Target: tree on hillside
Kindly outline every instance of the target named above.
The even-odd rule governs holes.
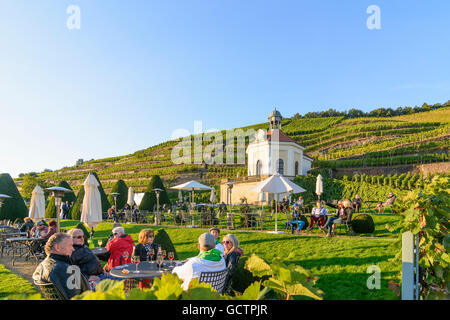
[[[21,220],[27,216],[27,208],[23,199],[10,175],[6,173],[0,175],[0,194],[4,194],[9,196],[12,198],[5,199],[0,209],[0,219],[7,219],[12,220],[21,219]]]
[[[158,188],[164,190],[160,194],[159,201],[160,207],[164,204],[171,204],[166,190],[161,179],[158,175],[154,175],[151,179],[145,193],[141,203],[139,207],[140,210],[148,210],[153,211],[156,206],[156,195],[153,189]]]
[[[117,206],[116,210],[122,210],[127,202],[128,196],[128,188],[126,184],[123,180],[118,180],[113,186],[110,193],[119,193],[121,194],[117,196],[116,202]],[[110,194],[109,196],[108,194],[108,199],[111,204],[115,204],[114,196]]]
[[[23,198],[27,199],[31,199],[32,193],[32,192],[37,185],[39,185],[42,189],[46,190],[44,189],[50,186],[45,182],[45,180],[38,177],[38,176],[26,174],[22,177],[22,181],[20,183],[21,194]]]

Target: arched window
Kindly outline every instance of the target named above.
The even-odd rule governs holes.
[[[279,159],[277,163],[277,173],[282,174],[280,175],[284,175],[284,163],[283,159]]]
[[[293,174],[297,175],[301,174],[299,172],[299,163],[297,160],[295,163],[295,173]]]
[[[261,175],[262,171],[262,163],[259,159],[256,164],[256,174],[257,176]]]

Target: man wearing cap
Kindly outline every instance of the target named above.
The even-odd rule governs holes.
[[[224,251],[225,249],[223,245],[220,241],[219,237],[220,233],[220,229],[216,227],[214,227],[209,230],[210,234],[211,234],[214,236],[215,240],[215,249],[219,249],[217,250],[221,251],[223,257]]]
[[[203,233],[198,239],[198,247],[200,251],[198,256],[188,259],[187,262],[180,266],[174,268],[172,273],[177,274],[180,279],[184,280],[183,285],[182,284],[184,290],[189,290],[189,284],[193,278],[200,278],[200,273],[205,272],[217,272],[226,269],[225,262],[221,252],[215,248],[215,240],[213,235],[209,233]]]

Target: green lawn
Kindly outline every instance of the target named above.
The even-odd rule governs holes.
[[[33,286],[30,282],[13,273],[3,265],[0,264],[0,299],[4,298],[12,294],[33,294],[37,292]]]
[[[390,213],[385,213],[383,216],[372,215],[376,226],[375,234],[369,235],[359,235],[328,238],[321,236],[322,232],[317,230],[310,233],[305,233],[301,235],[279,234],[269,234],[265,232],[256,232],[236,230],[232,231],[222,230],[222,236],[228,233],[235,233],[239,239],[247,257],[254,253],[270,262],[276,256],[287,257],[292,251],[294,255],[288,263],[299,265],[311,271],[314,275],[320,277],[316,285],[325,292],[324,299],[399,299],[396,295],[388,289],[388,282],[392,280],[398,283],[401,277],[401,263],[388,261],[398,253],[392,245],[398,234],[391,234],[385,228],[386,224],[398,221],[398,217]],[[193,229],[164,226],[174,244],[180,259],[184,259],[198,254],[197,245],[197,237],[208,229],[197,228]],[[372,265],[377,265],[381,271],[381,289],[369,290],[366,284],[368,277],[372,274],[367,274],[367,268]],[[106,239],[111,232],[112,223],[102,223],[96,228],[95,239]],[[140,225],[124,224],[125,231],[137,241],[139,231],[144,228],[157,228],[149,225]],[[78,221],[63,221],[61,225],[65,229],[76,225]],[[280,220],[278,229],[284,231],[284,221]],[[343,228],[340,232],[343,236],[346,233]]]

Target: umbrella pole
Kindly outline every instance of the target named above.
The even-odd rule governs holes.
[[[278,207],[278,194],[276,194],[276,209],[275,207],[276,211],[276,215],[275,228],[275,233],[279,232],[277,230],[277,223]]]

